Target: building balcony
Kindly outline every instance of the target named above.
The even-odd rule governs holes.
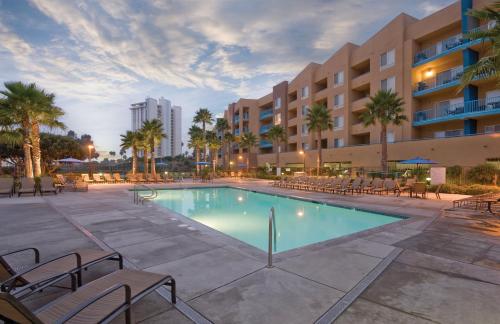
[[[287,138],[288,143],[296,143],[297,141],[297,134],[295,134],[288,136],[288,140]]]
[[[443,122],[483,116],[500,114],[500,97],[491,97],[493,98],[488,98],[464,102],[465,103],[459,103],[446,106],[436,106],[430,109],[419,111],[414,113],[413,126],[420,126]]]
[[[243,113],[243,119],[244,121],[248,121],[249,119],[249,113]]]
[[[351,110],[352,112],[365,110],[366,108],[366,104],[370,102],[370,97],[368,96],[360,99],[358,99],[352,102],[351,106]]]
[[[324,88],[318,91],[314,94],[314,99],[316,100],[320,100],[328,97],[328,88]]]
[[[428,78],[416,83],[414,89],[413,95],[416,97],[421,96],[438,91],[440,90],[457,86],[460,84],[460,79],[463,74],[463,66],[456,66],[454,68],[437,73],[435,77]]]
[[[273,146],[271,142],[267,140],[260,140],[259,147],[262,148],[272,148],[272,146]]]
[[[240,129],[235,129],[234,131],[234,135],[237,136],[241,135],[240,134]]]
[[[483,40],[472,40],[465,38],[463,34],[459,33],[444,40],[439,41],[433,45],[420,51],[415,54],[414,59],[413,67],[419,66],[439,58],[458,51],[462,50],[479,43]],[[494,24],[492,23],[486,24],[471,30],[471,32],[477,30],[485,30],[493,28]]]
[[[354,135],[369,133],[369,131],[367,127],[361,122],[359,123],[353,124],[351,127],[351,134]]]
[[[273,116],[273,109],[269,109],[267,110],[261,111],[259,115],[260,120],[264,120],[270,118],[274,117]]]
[[[235,116],[234,119],[234,124],[239,124],[240,120],[239,114],[238,116]]]
[[[355,77],[351,80],[351,85],[352,89],[356,89],[365,86],[370,83],[370,71],[369,71]]]
[[[259,132],[260,134],[264,134],[268,132],[269,130],[273,125],[271,124],[266,124],[268,125],[264,125],[260,127]]]

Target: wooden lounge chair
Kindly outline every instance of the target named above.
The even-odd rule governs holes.
[[[374,178],[370,185],[365,187],[365,192],[368,193],[372,194],[376,192],[374,191],[383,188],[384,180],[383,180],[379,178]]]
[[[104,173],[103,176],[106,183],[115,183],[115,179],[112,177],[110,173]]]
[[[42,195],[45,193],[54,193],[54,195],[57,195],[57,188],[55,185],[52,177],[41,177],[40,184],[40,194]]]
[[[93,179],[95,183],[104,183],[105,181],[99,174],[95,173],[93,175]]]
[[[0,180],[0,195],[7,195],[11,198],[13,194],[14,182],[13,178],[9,177],[1,177]]]
[[[113,177],[115,181],[116,182],[121,183],[125,182],[125,179],[122,179],[119,173],[115,173],[114,172]]]
[[[418,198],[420,194],[421,198],[426,198],[427,188],[426,183],[422,182],[416,182],[414,185],[412,190],[411,191],[411,196],[413,196],[413,195],[417,198]]]
[[[86,183],[92,183],[95,182],[91,179],[90,178],[88,174],[81,174],[81,176],[82,180]]]
[[[72,252],[46,261],[40,262],[40,253],[38,249],[34,248],[25,248],[0,255],[0,291],[10,292],[14,288],[36,283],[41,282],[45,282],[51,278],[62,273],[75,273],[79,287],[82,282],[82,270],[106,260],[118,261],[120,270],[124,267],[122,257],[119,253],[90,249],[79,249]],[[6,257],[16,255],[26,255],[27,250],[34,252],[34,265],[26,269],[19,272],[15,271],[13,266],[9,263]]]
[[[416,179],[414,178],[408,178],[405,183],[404,186],[400,186],[399,189],[401,193],[407,192],[411,192],[409,191],[412,190],[414,183],[415,185]]]
[[[59,191],[60,192],[64,189],[72,186],[66,179],[62,174],[56,174],[56,177],[54,183],[55,186]]]
[[[175,280],[169,275],[158,274],[137,270],[119,270],[95,280],[59,298],[35,311],[30,311],[15,297],[6,293],[0,293],[0,318],[7,318],[8,322],[27,323],[108,323],[122,313],[125,313],[125,322],[128,324],[132,323],[131,306],[150,293],[164,285],[171,288],[171,302],[176,304],[176,287]]]
[[[355,194],[353,193],[356,192],[360,193],[361,188],[363,180],[363,178],[359,177],[353,181],[347,191],[351,191],[351,194]]]
[[[334,189],[334,193],[336,193],[341,194],[341,193],[345,195],[347,191],[351,190],[350,189],[350,185],[351,179],[349,178],[344,178],[341,183],[339,188]]]
[[[23,194],[28,193],[32,193],[34,197],[36,194],[36,189],[34,179],[32,178],[23,177],[21,180],[21,186],[19,190],[18,191],[18,197],[19,197]]]
[[[136,182],[140,183],[144,183],[147,182],[142,173],[137,173],[139,174],[136,174],[135,178]]]
[[[155,183],[156,181],[156,175],[150,174],[148,174],[147,178],[147,182],[151,183]]]

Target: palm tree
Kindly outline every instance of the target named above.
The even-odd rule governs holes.
[[[495,23],[493,27],[485,30],[481,29],[475,29],[464,35],[464,38],[472,40],[491,41],[491,48],[488,48],[485,54],[475,63],[466,68],[461,79],[462,87],[466,86],[476,79],[490,76],[497,80],[497,86],[500,86],[500,1],[495,1],[491,6],[480,9],[471,10],[467,14],[470,16],[482,21],[494,21]]]
[[[121,148],[125,150],[130,149],[131,149],[132,153],[132,174],[136,175],[137,169],[137,153],[139,148],[140,150],[143,140],[142,133],[138,132],[127,131],[125,135],[120,135],[121,137]]]
[[[206,125],[212,125],[213,119],[212,113],[206,108],[200,108],[195,114],[194,119],[193,117],[193,122],[197,124],[201,123],[202,125],[203,137],[204,141],[206,141]],[[205,162],[207,159],[206,143],[203,149],[203,156]]]
[[[208,131],[207,134],[207,142],[213,167],[213,173],[215,177],[215,175],[217,162],[217,153],[218,151],[221,147],[222,146],[221,142],[214,131]]]
[[[286,131],[285,130],[282,126],[278,125],[273,125],[269,130],[267,135],[269,139],[273,142],[273,147],[275,148],[276,156],[276,171],[278,176],[281,175],[281,171],[279,158],[281,149],[281,144],[286,141],[287,137]]]
[[[221,140],[222,151],[224,151],[225,147],[224,138],[223,138],[226,131],[230,129],[228,121],[224,118],[218,118],[215,125],[215,129],[220,135],[221,133]],[[226,165],[225,156],[225,152],[222,152],[222,163],[225,168]]]
[[[408,119],[403,113],[404,109],[403,108],[404,103],[402,98],[398,97],[396,92],[395,94],[390,90],[379,90],[374,97],[370,96],[370,101],[366,105],[367,110],[362,113],[360,117],[365,127],[376,124],[378,121],[381,125],[380,141],[382,146],[381,159],[382,172],[388,172],[387,163],[387,127],[389,124],[400,125]]]
[[[231,161],[232,145],[236,140],[235,136],[231,133],[230,132],[226,132],[223,137],[223,141],[226,146],[228,158],[229,161]]]
[[[240,148],[247,149],[247,156],[246,163],[247,173],[249,172],[250,166],[249,162],[250,158],[251,150],[257,143],[257,136],[250,132],[247,132],[242,135],[239,139]]]
[[[201,148],[205,146],[205,140],[204,138],[202,129],[195,125],[194,125],[189,129],[188,133],[190,137],[189,144],[188,142],[188,147],[194,150],[194,153],[196,161],[196,174],[199,174],[200,169],[199,165],[200,159],[200,152]]]
[[[155,147],[157,147],[162,138],[166,138],[163,127],[162,122],[158,119],[152,119],[154,120],[144,122],[141,131],[144,137],[145,147],[148,147],[151,154],[151,173],[154,178],[156,175],[155,162],[156,154]],[[145,160],[146,165],[148,160]],[[145,150],[145,157],[146,155],[146,148]],[[146,175],[147,177],[147,171],[145,171]]]
[[[332,130],[333,126],[332,118],[330,112],[326,106],[322,104],[314,103],[306,116],[306,121],[309,132],[316,132],[317,136],[317,175],[320,176],[320,170],[322,163],[322,149],[321,144],[322,132],[328,130]]]

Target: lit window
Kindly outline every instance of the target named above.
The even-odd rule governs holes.
[[[344,84],[344,73],[343,71],[339,71],[341,72],[334,73],[334,86],[340,86]]]
[[[279,98],[276,98],[275,103],[275,109],[280,109],[281,107],[281,97],[277,97]]]
[[[391,90],[390,91],[394,93],[396,91],[395,86],[395,77],[391,77],[383,80],[381,80],[381,90],[387,91]]]
[[[342,108],[344,105],[344,94],[334,95],[334,107],[337,108]]]
[[[392,66],[395,64],[395,50],[393,49],[380,55],[380,68],[381,70]]]
[[[303,99],[308,98],[309,94],[309,90],[308,86],[306,86],[302,88],[301,91],[301,98]]]
[[[280,125],[281,123],[281,113],[277,113],[275,116],[274,123],[276,125]]]

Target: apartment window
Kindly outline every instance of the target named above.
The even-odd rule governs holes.
[[[307,124],[303,124],[301,128],[302,135],[308,135],[308,129]]]
[[[277,113],[276,115],[275,113],[274,125],[280,125],[281,123],[281,113]]]
[[[393,66],[395,63],[395,50],[393,49],[380,55],[380,69],[382,70],[389,67]]]
[[[458,129],[454,130],[450,130],[440,131],[434,132],[434,137],[436,138],[455,137],[459,136],[463,136],[463,129]]]
[[[390,131],[388,132],[387,133],[387,142],[390,143],[394,143],[395,141],[395,136],[394,132]]]
[[[276,98],[275,103],[275,109],[280,109],[281,107],[281,97],[277,97],[279,98]]]
[[[307,105],[302,105],[301,112],[302,116],[306,116],[308,112],[309,108]]]
[[[310,149],[310,145],[307,143],[302,143],[302,149],[305,151]]]
[[[339,148],[344,146],[344,139],[342,138],[335,138],[334,141],[334,148]]]
[[[304,86],[306,87],[301,88],[301,98],[303,99],[308,98],[309,94],[309,88],[308,86]]]
[[[334,86],[340,86],[344,84],[344,73],[343,71],[339,71],[341,72],[334,73]]]
[[[343,128],[344,124],[344,117],[342,116],[338,116],[333,118],[333,122],[334,130],[341,130]]]
[[[344,105],[344,94],[334,95],[334,108],[342,108]]]
[[[388,91],[395,92],[395,78],[394,76],[383,80],[381,80],[381,89],[385,91]]]
[[[484,133],[487,134],[496,133],[500,132],[500,124],[495,124],[497,125],[489,125],[484,127]]]

